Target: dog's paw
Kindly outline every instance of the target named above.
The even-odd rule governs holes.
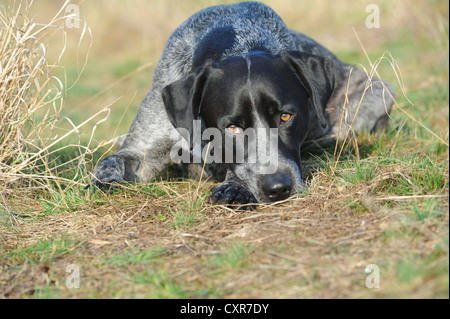
[[[257,203],[257,201],[253,194],[244,187],[235,183],[229,182],[225,182],[220,185],[211,189],[211,194],[208,199],[209,203],[226,205],[229,207],[234,208],[240,210],[251,210],[255,209],[255,205],[250,205],[253,203]]]
[[[92,182],[92,183],[87,185],[83,190],[83,194],[90,190],[91,191],[95,193],[98,190],[107,194],[111,194],[115,191],[119,189],[120,189],[120,185],[117,181],[112,181],[108,183],[101,182],[99,180],[93,181]]]

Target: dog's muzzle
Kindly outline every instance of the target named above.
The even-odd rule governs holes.
[[[291,194],[292,189],[293,185],[291,178],[285,174],[281,173],[277,173],[275,174],[267,175],[263,178],[262,185],[262,189],[266,198],[273,202],[280,201],[288,198]]]

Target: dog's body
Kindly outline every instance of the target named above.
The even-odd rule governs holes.
[[[260,201],[275,201],[284,199],[302,187],[300,148],[304,141],[338,133],[340,119],[347,93],[349,104],[345,106],[345,117],[350,124],[358,107],[368,79],[365,73],[338,60],[333,54],[305,35],[289,30],[279,16],[268,7],[256,1],[211,7],[198,12],[182,24],[171,36],[154,73],[152,88],[143,102],[122,146],[116,154],[106,158],[96,167],[94,182],[100,187],[109,183],[127,181],[143,182],[163,176],[171,160],[170,153],[173,146],[183,138],[174,128],[183,128],[192,134],[194,120],[200,121],[203,129],[212,127],[219,128],[225,138],[232,132],[235,138],[242,128],[278,128],[278,167],[276,172],[268,175],[258,173],[259,163],[206,164],[205,171],[215,179],[224,182],[213,190],[212,202],[245,204]],[[393,101],[385,91],[386,86],[393,96],[393,90],[389,84],[373,77],[371,88],[366,91],[352,128],[358,131],[373,131],[385,127]],[[340,129],[340,139],[350,127],[344,123]]]

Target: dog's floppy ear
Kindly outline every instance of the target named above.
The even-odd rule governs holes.
[[[200,108],[203,92],[204,85],[207,80],[209,66],[199,68],[190,74],[165,87],[162,91],[162,97],[168,117],[175,128],[183,128],[188,130],[192,141],[193,131],[193,120],[200,120]]]
[[[297,51],[281,52],[281,57],[291,65],[299,78],[301,83],[308,93],[319,121],[322,126],[326,128],[326,122],[324,114],[327,103],[334,89],[335,77],[335,64],[331,59],[299,52]]]

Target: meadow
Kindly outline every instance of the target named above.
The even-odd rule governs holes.
[[[376,73],[394,86],[397,95],[387,131],[377,134],[350,135],[346,141],[323,147],[304,149],[302,155],[308,191],[280,203],[259,205],[256,210],[243,212],[206,203],[206,199],[215,181],[171,179],[135,185],[129,184],[111,194],[83,191],[97,162],[115,151],[116,139],[126,134],[139,106],[151,87],[152,73],[168,38],[178,25],[198,10],[211,5],[236,1],[178,0],[0,1],[0,298],[449,298],[449,3],[444,0],[390,1],[321,1],[272,0],[262,1],[275,9],[289,27],[312,37],[346,62]],[[380,28],[368,28],[366,7],[373,2],[380,8]],[[369,288],[366,281],[373,269],[374,264],[379,274],[379,288]],[[72,280],[79,273],[79,282]]]

